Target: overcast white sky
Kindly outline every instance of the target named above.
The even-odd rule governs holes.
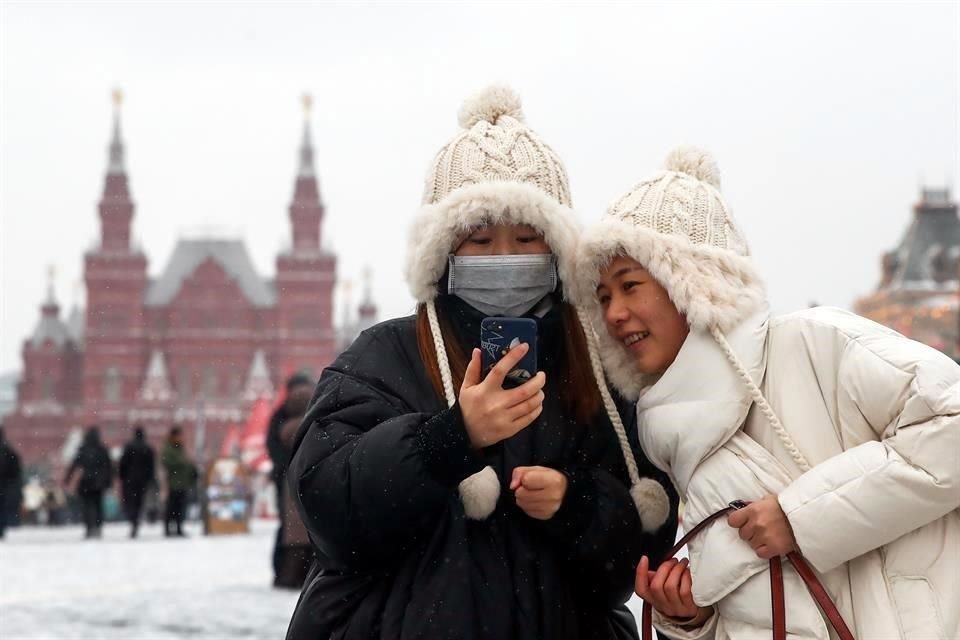
[[[692,142],[715,152],[725,190],[768,281],[773,309],[787,312],[813,301],[846,307],[877,284],[880,252],[894,246],[909,221],[920,183],[960,185],[958,105],[958,4],[953,2],[571,4],[485,2],[474,4],[183,2],[73,2],[2,2],[0,35],[0,372],[19,367],[22,341],[31,332],[45,294],[46,264],[57,265],[56,292],[64,311],[81,298],[82,254],[100,234],[96,206],[102,186],[111,120],[110,90],[119,85],[127,95],[122,114],[130,182],[136,204],[134,233],[146,250],[152,276],[161,272],[179,235],[201,226],[244,237],[260,272],[273,276],[275,253],[289,238],[288,217],[302,121],[299,95],[314,93],[313,128],[321,190],[326,204],[325,238],[340,257],[340,274],[355,279],[370,262],[382,318],[409,313],[413,305],[402,278],[407,227],[420,198],[425,170],[435,151],[456,132],[456,113],[462,98],[494,80],[511,84],[522,94],[528,122],[566,159],[576,206],[586,224],[598,217],[609,202],[658,166],[673,145]]]

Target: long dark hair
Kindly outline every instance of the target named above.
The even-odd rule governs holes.
[[[587,424],[602,410],[602,399],[591,367],[586,337],[574,307],[562,301],[560,312],[565,351],[560,375],[564,383],[561,401],[565,409],[575,416],[578,423]],[[445,397],[436,351],[425,304],[418,304],[416,314],[416,329],[418,349],[430,381],[435,391],[441,398]],[[438,308],[437,314],[450,366],[455,392],[459,391],[469,359],[463,352],[454,336],[453,329],[445,314]]]

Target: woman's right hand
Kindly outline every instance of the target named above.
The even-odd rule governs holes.
[[[544,398],[543,387],[545,383],[545,374],[541,371],[521,386],[505,390],[502,385],[508,374],[520,361],[529,350],[529,346],[525,343],[508,352],[491,370],[485,378],[481,379],[481,353],[479,349],[474,349],[463,380],[458,401],[472,445],[476,448],[484,448],[511,437],[531,424],[541,414]]]
[[[708,619],[712,609],[699,607],[694,603],[692,596],[692,578],[687,559],[679,561],[672,559],[665,560],[658,568],[656,572],[650,571],[648,558],[643,555],[637,568],[636,574],[635,591],[638,596],[648,603],[662,615],[675,619],[682,625],[701,623]]]

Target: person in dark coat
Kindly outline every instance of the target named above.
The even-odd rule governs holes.
[[[286,471],[289,465],[291,440],[282,438],[282,431],[291,419],[302,420],[306,407],[301,408],[297,405],[291,405],[285,401],[273,413],[269,421],[266,438],[266,447],[272,463],[271,477],[275,485],[279,525],[276,535],[272,558],[275,579],[274,586],[284,586],[277,582],[285,562],[283,556],[285,547],[283,543],[285,519],[288,511],[285,507],[288,493],[285,488]],[[314,381],[304,373],[295,373],[287,379],[285,386],[287,398],[296,397],[301,398],[305,393],[308,401],[313,388]],[[296,407],[299,413],[291,414],[291,408]]]
[[[0,424],[0,539],[4,538],[9,516],[13,509],[19,507],[22,484],[22,469],[20,456],[12,446],[5,438],[3,427]]]
[[[274,583],[274,587],[298,589],[302,588],[314,556],[305,525],[296,508],[295,497],[285,490],[279,507],[282,524],[278,541],[278,563]],[[300,384],[292,387],[288,392],[283,405],[286,420],[280,425],[279,436],[281,444],[289,449],[292,445],[307,409],[312,395],[312,385],[306,386]]]
[[[103,494],[111,486],[113,479],[113,466],[107,449],[101,441],[98,426],[90,426],[86,432],[82,443],[65,477],[65,484],[69,484],[76,473],[80,472],[80,478],[75,490],[82,503],[83,517],[86,529],[85,538],[102,538],[103,510]]]
[[[165,510],[164,525],[165,536],[169,537],[173,536],[186,537],[182,527],[186,514],[188,492],[193,486],[197,478],[197,471],[185,449],[182,430],[179,426],[175,426],[171,429],[162,453],[162,463],[166,472],[168,490]]]
[[[464,130],[437,155],[426,186],[424,205],[413,223],[407,278],[418,304],[415,316],[387,321],[368,329],[322,373],[294,446],[287,480],[317,554],[288,629],[287,640],[388,638],[394,640],[606,640],[637,638],[637,626],[625,603],[632,593],[637,564],[644,554],[656,565],[675,540],[677,498],[669,480],[636,451],[636,458],[621,455],[630,444],[605,383],[591,335],[583,331],[577,311],[562,298],[577,235],[565,173],[557,156],[523,123],[519,100],[506,88],[493,88],[465,103],[460,116]],[[479,326],[485,317],[525,317],[536,323],[537,372],[524,383],[503,387],[508,375],[529,348],[520,343],[483,377]]]
[[[155,453],[146,440],[145,433],[142,426],[135,426],[133,438],[126,444],[118,464],[118,473],[121,483],[124,512],[131,526],[130,537],[135,538],[138,533],[140,519],[147,491],[151,484],[156,482],[155,477]]]

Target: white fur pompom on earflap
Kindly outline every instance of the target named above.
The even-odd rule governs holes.
[[[522,122],[524,117],[520,98],[511,88],[500,85],[493,85],[470,97],[465,100],[458,114],[458,123],[465,129],[469,129],[479,122],[484,121],[496,126],[498,119],[502,116],[508,116]]]
[[[668,156],[665,163],[665,169],[689,175],[720,190],[720,175],[718,166],[712,155],[702,149],[692,146],[682,146],[673,150]]]
[[[467,517],[474,520],[484,520],[495,510],[500,494],[500,481],[495,471],[490,466],[486,466],[480,471],[461,481],[458,488],[462,503]]]
[[[670,512],[670,504],[668,495],[660,483],[650,478],[641,478],[638,482],[631,487],[630,493],[640,516],[643,530],[648,533],[656,532],[668,519]]]

